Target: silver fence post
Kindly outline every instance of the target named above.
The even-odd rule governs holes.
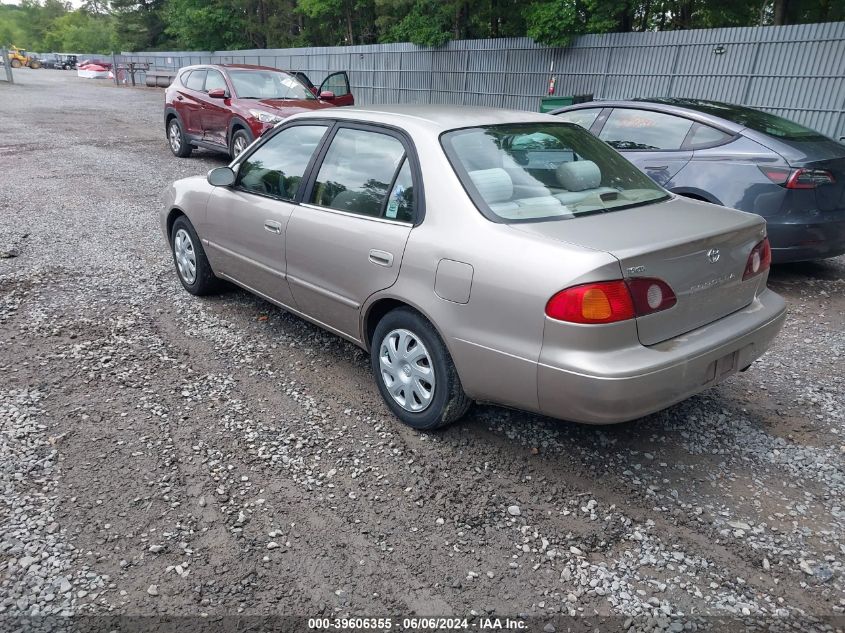
[[[116,55],[113,51],[112,56],[112,69],[113,77],[115,85],[120,85],[118,77],[118,68]]]
[[[14,83],[13,74],[10,62],[8,55],[8,50],[5,48],[0,49],[0,53],[2,53],[2,59],[3,59],[6,76],[7,81],[10,83]]]

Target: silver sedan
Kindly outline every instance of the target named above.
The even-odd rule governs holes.
[[[490,109],[429,106],[325,109],[288,118],[247,148],[230,166],[172,184],[160,219],[183,287],[193,295],[209,294],[225,279],[370,351],[376,383],[388,407],[405,423],[419,429],[434,429],[460,418],[473,401],[486,401],[574,421],[603,424],[632,420],[674,404],[749,366],[763,354],[784,323],[785,303],[766,286],[771,253],[761,217],[675,196],[662,189],[612,149],[580,128],[546,115]]]

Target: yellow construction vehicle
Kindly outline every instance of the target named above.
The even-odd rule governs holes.
[[[17,47],[13,45],[9,47],[8,57],[11,68],[18,68],[25,66],[34,69],[41,68],[42,65],[40,60],[36,57],[28,55],[26,50]]]

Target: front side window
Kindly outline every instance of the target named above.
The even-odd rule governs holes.
[[[209,92],[216,89],[220,89],[227,90],[227,86],[224,77],[219,71],[213,70],[209,70],[206,78],[204,91]]]
[[[441,136],[442,144],[453,167],[476,205],[490,219],[507,222],[568,219],[587,214],[611,211],[666,200],[668,194],[618,153],[583,129],[564,123],[547,123],[543,122],[486,126],[452,131]]]
[[[327,128],[325,125],[298,125],[280,131],[269,139],[241,163],[238,170],[238,187],[247,191],[293,201],[298,191],[305,171]]]
[[[616,108],[611,113],[601,131],[599,137],[617,150],[679,150],[692,125],[692,121],[671,115],[644,110]]]
[[[555,115],[563,121],[576,124],[585,129],[588,129],[592,126],[602,109],[600,108],[590,108],[565,112]]]
[[[404,147],[398,139],[390,135],[364,130],[341,128],[337,132],[321,166],[313,189],[310,202],[316,205],[372,217],[388,217],[392,219],[399,219],[407,186],[402,185],[402,191],[397,194],[397,172],[405,156]],[[388,192],[393,193],[388,204]]]
[[[186,84],[186,87],[189,89],[202,92],[206,74],[206,70],[198,70],[196,71],[192,71],[188,77]]]
[[[316,98],[303,84],[292,75],[279,71],[230,70],[229,75],[238,98],[247,99],[281,99],[312,100]]]
[[[347,76],[345,73],[335,73],[328,76],[322,86],[322,90],[331,92],[336,96],[343,96],[350,93]]]

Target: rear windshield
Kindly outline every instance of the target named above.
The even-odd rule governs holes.
[[[685,107],[723,118],[756,131],[784,140],[801,141],[801,140],[816,141],[826,139],[823,135],[816,131],[784,118],[762,111],[746,107],[715,102],[690,102],[682,104]]]
[[[249,99],[285,99],[312,100],[316,98],[302,83],[293,76],[287,73],[278,71],[229,70],[229,74],[238,98]]]
[[[457,130],[443,134],[441,141],[452,165],[479,210],[493,221],[510,222],[568,219],[583,215],[610,211],[662,201],[669,197],[666,192],[609,146],[574,124],[546,122],[487,126]]]

